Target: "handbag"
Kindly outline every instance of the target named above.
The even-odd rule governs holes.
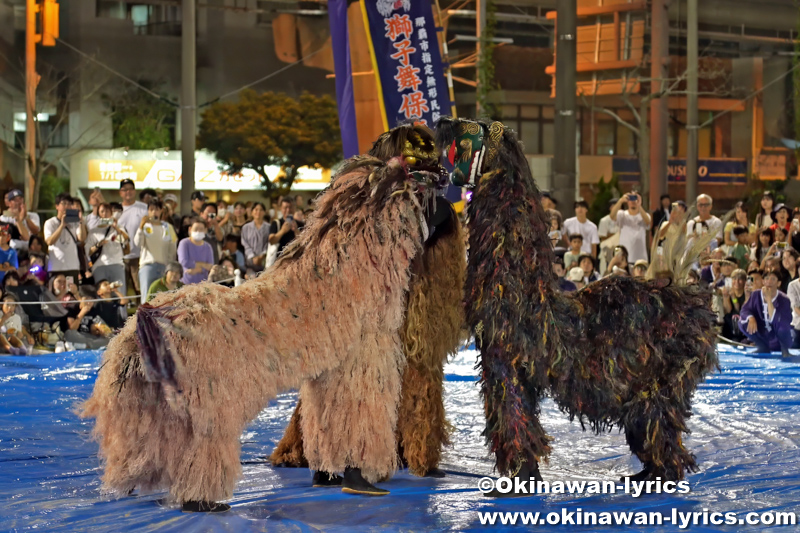
[[[89,258],[92,264],[96,263],[102,254],[103,246],[99,246],[94,252],[90,254]],[[101,240],[106,240],[111,229],[110,225],[108,229],[107,229],[103,239]]]
[[[69,234],[73,240],[77,248],[81,276],[89,270],[87,262],[87,259],[84,245],[78,241],[76,237],[68,227],[64,227]]]

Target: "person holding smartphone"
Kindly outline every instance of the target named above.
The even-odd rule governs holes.
[[[56,215],[45,222],[44,227],[44,233],[45,241],[49,248],[48,272],[51,277],[60,273],[75,280],[79,280],[80,266],[79,249],[78,245],[86,242],[87,230],[80,209],[77,214],[78,221],[69,222],[67,216],[72,204],[72,197],[65,192],[56,196]]]
[[[612,220],[616,221],[619,227],[619,245],[624,246],[628,253],[628,261],[634,263],[640,260],[648,261],[647,238],[647,232],[651,225],[652,220],[649,214],[641,208],[641,195],[634,191],[626,195],[623,195],[612,207],[610,215]],[[627,201],[627,211],[622,211],[622,205]]]
[[[286,197],[281,200],[281,217],[270,224],[270,232],[268,240],[270,245],[278,245],[277,255],[279,255],[282,251],[297,235],[304,225],[300,222],[294,220],[293,211],[293,202],[291,198]]]

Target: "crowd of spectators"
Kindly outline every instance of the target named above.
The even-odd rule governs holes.
[[[721,336],[736,342],[755,345],[759,351],[780,350],[786,357],[800,345],[800,208],[792,209],[784,203],[778,203],[771,192],[764,192],[757,213],[751,219],[745,202],[738,202],[726,223],[713,214],[713,199],[705,193],[696,198],[696,214],[686,221],[689,206],[683,201],[674,201],[666,194],[651,214],[642,209],[641,197],[635,190],[609,202],[607,214],[599,219],[599,227],[588,219],[589,206],[583,199],[573,203],[574,217],[563,219],[553,198],[546,192],[542,194],[542,201],[550,216],[550,237],[558,255],[554,268],[561,289],[565,291],[577,290],[602,277],[611,276],[645,277],[652,261],[651,253],[662,254],[660,246],[671,226],[686,226],[686,249],[692,248],[698,236],[712,239],[684,281],[707,286],[712,292],[712,308],[717,313]]]
[[[280,253],[303,230],[306,206],[302,196],[281,198],[271,212],[262,202],[236,203],[230,206],[224,201],[210,202],[202,191],[193,192],[190,206],[183,215],[178,210],[178,198],[172,194],[162,195],[152,189],[137,191],[135,182],[126,178],[119,183],[120,203],[107,202],[98,188],[89,196],[87,211],[79,200],[65,193],[56,196],[55,215],[42,222],[36,214],[27,212],[21,191],[13,189],[4,196],[6,210],[0,215],[0,295],[3,311],[0,317],[0,353],[30,353],[36,345],[97,348],[104,346],[140,301],[148,301],[156,294],[207,280],[232,286],[235,280],[252,278],[272,264]]]

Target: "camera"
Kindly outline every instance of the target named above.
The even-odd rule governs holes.
[[[214,219],[217,217],[216,213],[210,213],[208,216],[208,218],[213,220]]]

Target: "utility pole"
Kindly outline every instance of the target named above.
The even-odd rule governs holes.
[[[27,0],[26,7],[26,40],[25,44],[26,56],[26,118],[25,151],[24,200],[27,209],[33,209],[32,202],[35,183],[34,179],[36,160],[36,134],[35,125],[36,91],[39,81],[39,76],[36,71],[36,44],[37,40],[36,23],[39,7],[36,0]]]
[[[689,206],[696,200],[697,194],[698,172],[698,127],[699,123],[698,110],[698,7],[698,0],[688,0],[687,27],[687,90],[688,96],[687,119],[687,129],[688,135],[686,169],[686,201]]]
[[[181,147],[182,155],[181,202],[180,208],[184,212],[189,212],[191,208],[191,196],[194,191],[195,179],[196,114],[196,7],[195,0],[182,0],[182,62],[181,81],[182,85],[181,110]]]
[[[554,130],[556,138],[553,165],[553,194],[563,209],[569,209],[576,198],[576,146],[577,138],[576,131],[577,55],[576,46],[577,24],[577,0],[559,0],[557,7],[556,32],[556,85]]]
[[[667,172],[667,146],[669,119],[668,96],[660,93],[668,86],[669,62],[669,21],[668,14],[669,0],[652,0],[651,25],[651,94],[659,95],[650,101],[650,121],[651,125],[650,138],[650,151],[649,210],[655,209],[660,204],[660,196],[668,191]]]
[[[486,50],[482,43],[482,39],[485,32],[487,12],[486,11],[486,2],[489,0],[476,0],[476,68],[479,70],[484,63]],[[480,72],[478,71],[476,77],[477,84],[476,87],[476,118],[480,119],[484,111],[481,106],[481,102],[479,97],[481,80]]]

